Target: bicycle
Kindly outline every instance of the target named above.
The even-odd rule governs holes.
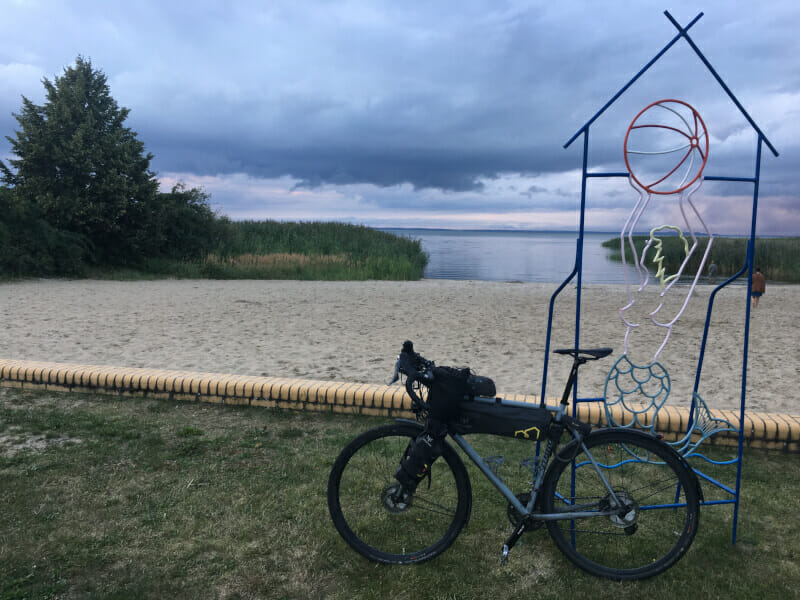
[[[452,439],[507,501],[507,515],[514,528],[501,549],[501,563],[508,561],[509,553],[524,532],[545,526],[558,549],[578,567],[596,576],[619,580],[645,579],[672,567],[687,551],[697,533],[702,492],[697,476],[681,456],[658,437],[631,429],[594,429],[567,414],[567,407],[580,365],[610,355],[611,348],[555,350],[557,354],[573,356],[573,364],[560,402],[556,407],[496,399],[492,379],[476,377],[467,369],[441,368],[414,351],[412,342],[405,342],[396,363],[392,384],[405,374],[405,386],[419,420],[398,419],[394,424],[377,427],[359,435],[344,448],[333,465],[328,482],[328,506],[336,530],[353,549],[370,560],[390,564],[410,564],[428,561],[448,549],[469,521],[472,504],[472,487],[463,460],[446,438]],[[535,442],[535,455],[526,461],[533,476],[529,490],[517,496],[463,436],[476,433],[519,438]],[[570,438],[558,448],[564,433]]]

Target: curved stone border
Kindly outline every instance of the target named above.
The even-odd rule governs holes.
[[[0,359],[0,386],[66,392],[95,392],[166,399],[301,410],[329,411],[339,413],[397,417],[412,417],[410,400],[402,387],[371,384],[179,371]],[[799,452],[800,448],[800,416],[766,413],[746,413],[744,426],[746,446]],[[684,435],[689,415],[688,409],[681,407],[663,407],[659,414],[657,428],[668,439],[677,439]],[[598,427],[606,424],[602,408],[596,403],[583,403],[578,406],[578,418]],[[739,443],[737,434],[721,433],[710,439],[716,445],[732,445]],[[737,411],[711,411],[712,416],[722,418],[736,425],[739,420]],[[538,402],[538,396],[507,394],[499,397],[511,400],[533,403]]]

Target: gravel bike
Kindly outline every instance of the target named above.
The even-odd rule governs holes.
[[[655,576],[675,564],[687,551],[697,533],[702,492],[697,477],[684,459],[660,438],[633,429],[594,429],[569,415],[566,409],[580,365],[610,355],[611,348],[555,350],[557,354],[572,356],[573,364],[560,402],[556,407],[497,399],[492,379],[474,376],[468,369],[440,368],[414,351],[412,342],[405,342],[396,363],[393,383],[402,375],[418,421],[403,419],[362,433],[344,448],[333,465],[328,482],[328,506],[335,528],[351,547],[370,560],[391,564],[415,564],[434,558],[451,546],[470,518],[473,491],[464,463],[447,438],[458,446],[507,501],[507,514],[513,528],[501,551],[502,563],[523,533],[545,526],[558,549],[573,563],[591,574],[616,580],[634,580]],[[483,458],[463,436],[478,433],[528,440],[533,455],[524,462],[532,475],[529,489],[516,495],[491,465],[495,457]]]

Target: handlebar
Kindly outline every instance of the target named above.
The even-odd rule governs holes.
[[[427,409],[427,403],[421,399],[414,389],[414,384],[418,381],[428,385],[432,379],[432,370],[434,366],[434,362],[426,359],[414,351],[413,344],[411,341],[405,341],[396,362],[393,376],[389,382],[390,385],[398,380],[401,374],[406,375],[405,387],[406,391],[416,406],[421,409]]]
[[[415,411],[428,409],[428,405],[414,389],[416,382],[429,387],[433,380],[434,362],[426,359],[416,352],[411,341],[405,341],[396,362],[394,372],[389,384],[393,384],[399,379],[401,374],[406,376],[405,388],[414,405]],[[605,357],[612,353],[612,348],[576,349],[558,349],[553,352],[557,354],[573,356],[573,366],[569,376],[561,402],[566,405],[576,377],[578,367],[590,360],[597,360]]]

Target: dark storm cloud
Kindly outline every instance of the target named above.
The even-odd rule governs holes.
[[[20,93],[42,102],[41,77],[51,78],[82,53],[107,73],[115,99],[132,110],[129,122],[155,157],[153,168],[161,173],[182,173],[199,177],[243,174],[254,180],[290,177],[294,189],[316,190],[328,186],[402,187],[402,194],[374,193],[360,204],[394,208],[402,204],[452,211],[449,193],[463,193],[462,206],[476,208],[493,180],[512,174],[534,179],[579,170],[580,141],[565,151],[562,144],[677,33],[657,6],[638,2],[605,3],[583,2],[540,3],[487,1],[413,4],[389,2],[314,2],[292,3],[141,2],[118,5],[77,2],[10,3],[0,24],[0,126],[6,135],[16,127],[9,113],[20,109]],[[759,4],[716,0],[703,7],[706,14],[690,33],[783,155],[764,164],[770,192],[795,195],[793,165],[800,163],[796,120],[800,86],[800,43],[795,31],[800,8],[790,0]],[[718,147],[714,165],[727,173],[752,168],[752,141],[743,139],[750,128],[682,40],[592,128],[591,169],[620,168],[620,137],[637,111],[653,100],[678,95],[702,109]],[[569,190],[554,180],[547,187],[537,180],[506,188],[492,205],[514,211],[526,199],[536,206],[567,207],[579,190]],[[682,25],[699,12],[692,1],[680,0],[669,9]],[[10,148],[1,140],[0,157]]]

